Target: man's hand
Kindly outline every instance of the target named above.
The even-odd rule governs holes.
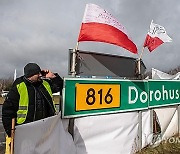
[[[55,78],[56,76],[49,70],[41,70],[44,72],[45,76],[45,78]]]

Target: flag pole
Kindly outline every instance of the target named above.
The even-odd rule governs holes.
[[[15,128],[15,118],[13,118],[12,121],[11,135],[11,154],[14,154],[14,142]]]
[[[138,59],[138,75],[141,75],[141,70],[140,65],[141,67],[141,62],[142,56],[144,52],[144,48],[146,47],[143,47],[140,55]]]
[[[139,59],[142,59],[142,56],[144,52],[145,47],[143,47],[142,50],[141,55],[140,53]]]
[[[79,44],[79,42],[77,42],[75,49],[76,50],[78,50]]]
[[[72,76],[75,77],[76,73],[75,67],[76,65],[76,58],[77,54],[76,56],[79,45],[79,43],[78,41],[74,50],[73,48],[72,59],[72,64],[71,68]]]

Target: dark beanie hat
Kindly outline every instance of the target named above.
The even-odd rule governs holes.
[[[27,78],[32,76],[36,74],[39,74],[41,70],[39,66],[35,63],[28,63],[24,68],[24,74],[26,78],[27,76]]]

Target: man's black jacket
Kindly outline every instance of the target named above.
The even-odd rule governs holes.
[[[43,112],[44,108],[46,109],[46,117],[52,116],[56,113],[55,112],[53,105],[53,102],[51,97],[45,87],[43,86],[42,81],[40,81],[34,84],[35,83],[32,83],[23,76],[19,78],[17,78],[7,96],[3,105],[2,112],[2,119],[4,128],[9,137],[10,135],[11,137],[11,132],[12,118],[16,118],[17,117],[17,113],[19,106],[19,98],[20,98],[16,85],[22,82],[23,82],[26,84],[28,92],[29,100],[28,111],[25,123],[31,122],[39,119],[34,117],[36,116],[34,115],[38,115],[36,109],[38,105],[41,109],[39,110]],[[56,77],[48,80],[45,80],[50,84],[52,92],[53,93],[55,93],[61,91],[63,87],[63,81],[61,77],[57,74],[56,75],[55,73]],[[41,105],[42,101],[45,102],[46,105]],[[37,92],[39,95],[40,99],[37,98]],[[47,113],[48,110],[48,115]]]

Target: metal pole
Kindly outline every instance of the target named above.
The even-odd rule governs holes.
[[[152,135],[151,138],[152,136],[151,141],[152,144],[154,136],[153,129],[153,123],[154,125],[153,118],[153,111],[154,113],[153,109],[150,109],[150,135]]]
[[[142,148],[142,111],[138,111],[138,124],[139,122],[138,129],[138,150],[141,150]]]
[[[72,55],[72,59],[71,72],[71,76],[74,77],[76,76],[76,72],[75,68],[76,64],[76,58],[77,50],[75,49],[73,49]],[[74,119],[72,118],[69,119],[68,131],[72,136],[73,140],[74,138]]]
[[[76,64],[76,60],[77,52],[79,44],[79,42],[77,42],[77,44],[75,48],[74,50],[73,48],[72,59],[72,64],[71,69],[72,75],[71,73],[72,77],[74,77],[76,76],[76,68],[75,70]],[[74,119],[72,118],[69,119],[68,131],[72,136],[73,140],[74,138]]]
[[[178,116],[178,133],[180,137],[180,106],[179,104],[177,108]]]
[[[72,62],[71,71],[72,75],[71,73],[72,77],[75,77],[76,73],[75,67],[76,63],[76,49],[73,49],[72,56]]]

